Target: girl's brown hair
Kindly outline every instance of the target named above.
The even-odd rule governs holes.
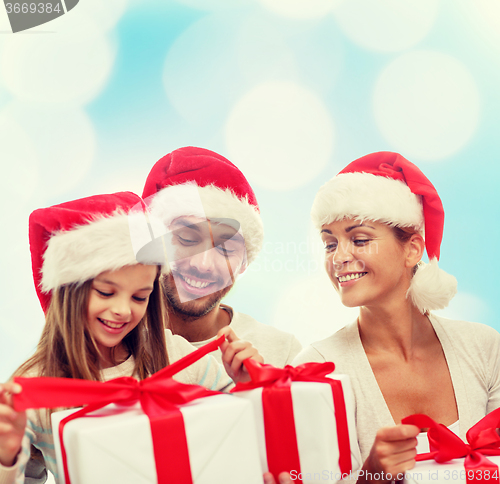
[[[53,291],[49,308],[47,312],[45,325],[35,353],[14,374],[23,375],[34,372],[37,376],[62,377],[100,381],[99,354],[98,348],[88,329],[87,315],[89,296],[92,280],[88,280],[82,284],[75,283],[62,286]],[[139,323],[122,341],[129,353],[135,360],[134,374],[143,379],[168,365],[168,359],[164,329],[164,311],[158,271],[148,303],[146,313]]]

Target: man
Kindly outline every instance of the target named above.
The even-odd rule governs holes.
[[[195,346],[200,346],[215,338],[219,329],[229,325],[240,338],[251,342],[263,357],[265,362],[280,367],[290,363],[302,348],[297,339],[292,335],[256,321],[252,317],[235,311],[230,307],[221,303],[222,298],[230,291],[238,275],[244,272],[260,251],[263,240],[263,229],[258,206],[253,190],[239,169],[219,154],[202,148],[187,147],[176,150],[159,160],[152,169],[145,184],[143,198],[150,203],[152,213],[164,223],[168,232],[164,240],[166,254],[171,270],[162,276],[161,282],[167,303],[168,315],[167,327],[175,334],[181,335]],[[220,361],[220,351],[213,355]]]

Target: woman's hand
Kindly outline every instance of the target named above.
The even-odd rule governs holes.
[[[20,393],[22,389],[17,383],[9,382],[4,384],[0,384],[0,464],[8,467],[13,465],[20,450],[23,436],[24,436],[26,424],[26,412],[16,412],[13,407],[13,403],[12,394]]]
[[[222,361],[229,376],[236,382],[242,382],[249,381],[250,377],[242,362],[248,358],[252,358],[260,363],[264,362],[262,357],[250,342],[239,339],[234,332],[229,326],[227,326],[218,331],[217,337],[220,337],[223,333],[226,337],[226,339],[222,344],[220,348],[222,353]]]
[[[415,466],[415,461],[417,442],[416,436],[420,433],[420,429],[413,425],[406,425],[400,424],[395,426],[382,428],[377,432],[374,444],[371,449],[370,454],[359,474],[358,482],[376,482],[396,480],[402,480],[404,473]]]
[[[293,482],[290,476],[287,472],[283,472],[279,474],[279,482],[277,483],[272,474],[268,472],[265,472],[263,476],[264,480],[264,484],[292,484]]]

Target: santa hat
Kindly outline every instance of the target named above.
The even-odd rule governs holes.
[[[148,227],[150,220],[144,216],[144,203],[140,197],[130,192],[119,193],[93,196],[36,210],[29,217],[29,238],[32,262],[32,268],[37,294],[44,311],[48,310],[52,290],[66,284],[75,283],[82,283],[105,271],[116,270],[124,266],[138,264],[136,256],[138,247],[143,246],[154,237]],[[149,261],[144,257],[140,262],[153,264],[162,262]]]
[[[419,168],[399,154],[391,152],[377,152],[362,157],[352,162],[335,177],[321,187],[314,201],[311,215],[315,225],[319,230],[323,225],[345,218],[379,221],[391,226],[412,228],[424,235],[429,264],[419,263],[419,267],[413,278],[407,295],[421,312],[445,308],[456,293],[457,280],[439,268],[438,263],[444,224],[444,212],[441,200],[435,188]]]
[[[226,158],[212,151],[195,147],[182,147],[163,157],[154,165],[147,178],[142,197],[150,203],[151,212],[168,227],[172,221],[181,216],[191,215],[208,219],[234,219],[239,223],[241,232],[244,237],[248,263],[252,262],[260,251],[263,241],[263,227],[256,198],[250,185],[240,170]]]

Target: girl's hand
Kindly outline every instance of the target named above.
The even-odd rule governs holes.
[[[401,480],[404,473],[415,466],[415,461],[417,442],[417,436],[420,432],[419,428],[413,425],[406,425],[400,424],[395,426],[382,428],[377,432],[375,440],[368,457],[363,467],[364,475],[360,476],[362,481],[367,482],[374,482],[369,475],[379,474],[381,481]]]
[[[17,455],[21,448],[21,443],[25,432],[26,422],[26,412],[16,412],[13,408],[13,403],[12,394],[17,394],[21,392],[21,386],[13,382],[9,382],[4,384],[0,384],[0,464],[7,467],[11,466],[15,463]]]
[[[262,357],[250,342],[239,339],[234,332],[229,326],[227,326],[218,331],[217,337],[220,337],[223,333],[226,337],[226,339],[222,344],[220,348],[222,353],[222,361],[229,376],[236,382],[242,382],[249,381],[250,377],[246,369],[243,364],[243,361],[248,358],[252,358],[260,363],[264,362]]]
[[[293,482],[290,476],[287,472],[283,472],[279,474],[279,482],[277,483],[276,482],[272,474],[268,472],[265,472],[263,476],[264,480],[264,484],[287,484],[292,484]]]

